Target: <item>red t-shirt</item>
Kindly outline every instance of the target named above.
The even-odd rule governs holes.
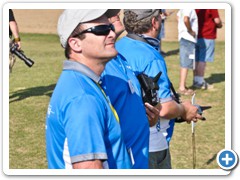
[[[219,18],[218,10],[216,9],[197,9],[194,11],[196,11],[198,18],[198,27],[199,29],[198,34],[198,38],[215,39],[216,39],[217,31],[216,24],[214,23],[214,19],[217,18]]]

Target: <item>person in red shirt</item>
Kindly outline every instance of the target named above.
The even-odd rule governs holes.
[[[196,11],[198,18],[198,39],[196,49],[196,64],[194,72],[194,78],[193,87],[199,89],[207,89],[211,87],[208,83],[205,82],[204,77],[205,70],[206,66],[206,62],[213,62],[214,58],[215,42],[215,40],[217,36],[217,29],[222,27],[222,22],[221,20],[217,9],[196,9]]]

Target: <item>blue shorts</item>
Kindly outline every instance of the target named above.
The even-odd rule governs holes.
[[[194,68],[194,64],[193,66],[195,59],[195,48],[196,44],[195,43],[182,38],[180,40],[180,66],[183,68],[192,69]]]
[[[215,42],[215,40],[213,39],[209,39],[199,38],[196,47],[196,61],[201,62],[213,62],[214,58]]]

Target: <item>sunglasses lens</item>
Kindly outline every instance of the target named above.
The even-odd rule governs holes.
[[[109,25],[104,25],[96,26],[93,30],[92,28],[92,33],[94,33],[96,35],[108,35],[110,32],[110,30],[115,31],[115,29],[113,25],[111,24]]]
[[[109,25],[103,25],[95,26],[85,30],[74,36],[75,37],[76,37],[82,34],[87,33],[92,33],[96,35],[107,35],[110,33],[110,29],[111,30],[115,32],[115,29],[113,25],[111,24]]]

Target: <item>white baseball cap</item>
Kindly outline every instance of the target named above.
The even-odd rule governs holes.
[[[120,10],[121,9],[67,9],[63,11],[63,12],[60,16],[58,22],[57,29],[61,44],[64,48],[66,47],[68,38],[74,30],[78,25],[79,23],[83,23],[91,21],[100,17],[105,14],[109,18],[118,14]]]

